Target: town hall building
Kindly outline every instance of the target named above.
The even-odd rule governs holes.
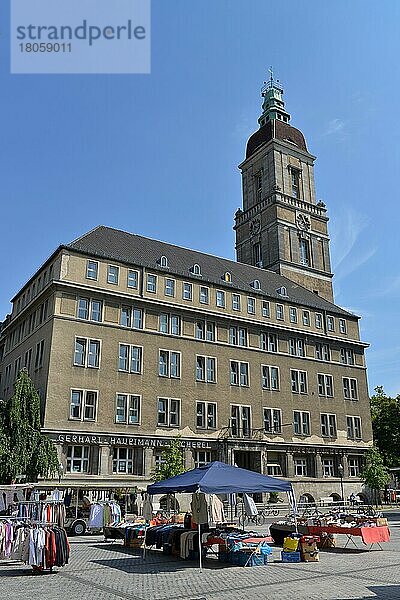
[[[70,243],[58,247],[12,300],[12,313],[5,318],[0,333],[0,398],[10,397],[18,371],[26,366],[42,399],[43,430],[56,444],[65,482],[90,482],[145,488],[161,456],[162,448],[179,435],[187,469],[216,459],[267,474],[290,478],[298,495],[306,493],[316,499],[340,492],[339,476],[343,477],[345,495],[361,491],[360,471],[372,438],[364,351],[367,345],[360,340],[359,317],[334,304],[326,205],[315,197],[314,160],[301,131],[292,126],[282,98],[284,89],[272,78],[263,89],[263,105],[258,129],[248,140],[245,159],[240,165],[243,184],[243,206],[235,214],[237,262],[100,225]]]

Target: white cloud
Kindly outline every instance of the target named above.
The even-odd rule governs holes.
[[[323,135],[335,135],[339,134],[339,133],[343,135],[345,133],[344,128],[345,130],[345,121],[339,118],[334,118],[328,122],[327,126]]]

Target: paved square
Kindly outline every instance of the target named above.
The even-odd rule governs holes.
[[[204,569],[201,573],[196,564],[165,556],[160,552],[151,552],[145,560],[140,556],[124,549],[118,542],[114,544],[104,543],[102,537],[71,538],[71,563],[54,574],[32,576],[30,567],[11,561],[0,561],[0,600],[24,600],[28,598],[48,600],[119,600],[251,600],[292,598],[298,600],[344,600],[368,598],[400,599],[400,514],[390,516],[391,542],[382,545],[383,550],[365,551],[361,541],[356,541],[360,549],[321,551],[319,563],[284,564],[280,563],[280,548],[275,548],[270,562],[267,566],[247,568],[223,565],[213,558],[206,560]],[[343,545],[346,540],[338,538]]]

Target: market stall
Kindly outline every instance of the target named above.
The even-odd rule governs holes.
[[[286,492],[293,511],[293,518],[296,519],[296,506],[294,493],[290,482],[229,465],[218,461],[214,461],[202,467],[187,472],[169,479],[148,486],[147,490],[150,495],[167,494],[186,492],[192,493],[192,518],[198,529],[197,536],[199,563],[201,569],[204,547],[202,540],[202,525],[208,523],[207,505],[205,495],[211,495],[211,502],[215,502],[214,498],[222,494],[246,494],[276,492]],[[229,536],[229,532],[224,534],[224,545]],[[238,538],[240,532],[234,532],[234,538]],[[257,541],[256,546],[261,542]],[[225,545],[229,547],[229,542]]]
[[[387,520],[378,514],[374,516],[359,514],[354,514],[348,511],[331,511],[326,513],[307,518],[299,518],[295,524],[292,520],[282,520],[271,524],[270,529],[271,536],[276,544],[282,545],[284,538],[295,530],[305,535],[312,535],[319,536],[322,544],[331,540],[331,544],[327,543],[326,548],[336,544],[336,535],[342,535],[347,538],[344,549],[351,543],[357,547],[354,541],[353,537],[360,537],[363,543],[371,549],[374,544],[377,544],[382,550],[381,543],[390,542],[390,531],[388,525]]]

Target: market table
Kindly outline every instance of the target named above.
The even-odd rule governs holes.
[[[360,537],[365,545],[370,545],[370,549],[373,544],[377,544],[382,549],[380,542],[390,542],[390,531],[388,526],[364,527],[351,527],[329,526],[313,526],[309,525],[308,528],[310,534],[315,535],[321,535],[322,533],[331,534],[339,534],[347,536],[347,541],[344,547],[346,548],[350,541],[356,546],[352,536]]]

